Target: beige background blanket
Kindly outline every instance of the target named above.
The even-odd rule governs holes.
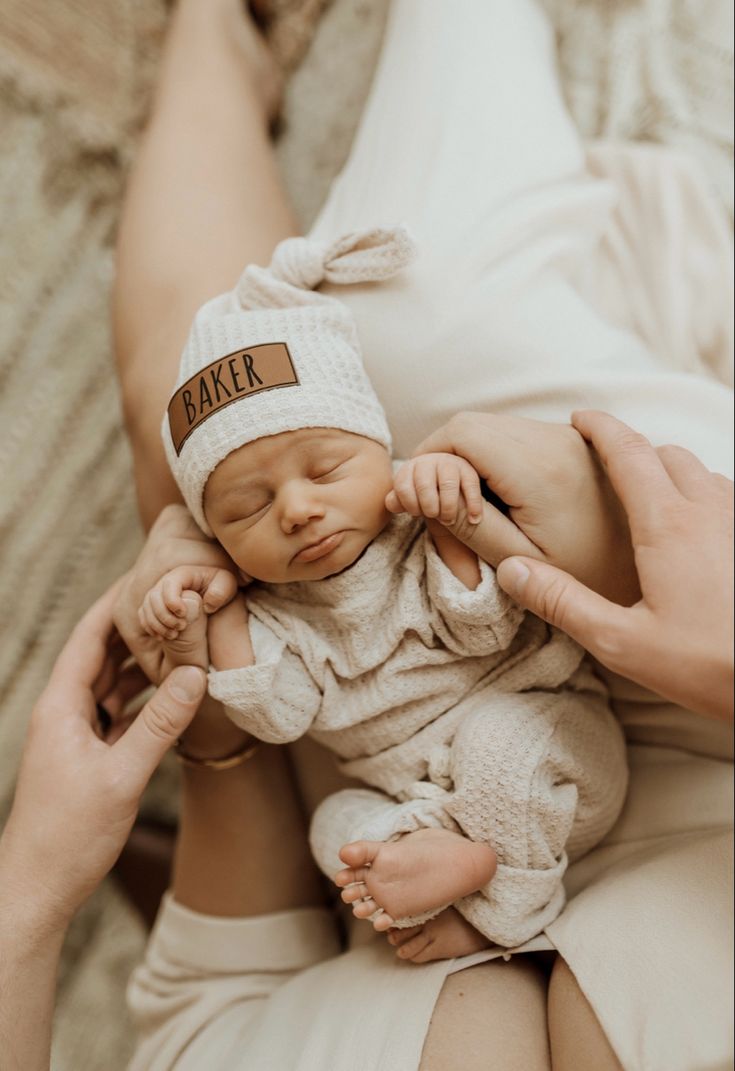
[[[148,97],[167,14],[164,0],[101,0],[92,6],[79,0],[3,0],[0,22],[0,435],[0,822],[7,813],[28,712],[74,622],[97,595],[130,564],[141,541],[110,346],[108,307],[115,230],[124,180]],[[561,73],[571,109],[586,136],[644,138],[676,145],[696,155],[732,215],[732,5],[726,0],[545,0],[558,34]],[[345,159],[378,53],[388,0],[335,0],[320,21],[311,49],[288,85],[284,131],[277,147],[286,182],[305,228],[315,215],[330,181]],[[60,1071],[115,1071],[124,1067],[131,1049],[122,996],[127,976],[144,949],[144,929],[112,884],[107,881],[77,919],[66,945],[60,982],[54,1067]],[[151,814],[175,813],[175,769],[166,764],[144,804]]]

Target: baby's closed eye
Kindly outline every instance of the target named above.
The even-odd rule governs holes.
[[[312,473],[311,478],[313,480],[324,480],[340,474],[346,464],[346,461],[341,461],[328,467],[320,466]]]
[[[266,512],[271,503],[270,498],[259,498],[252,500],[246,500],[236,509],[231,510],[227,516],[222,520],[225,525],[231,525],[246,521],[249,522],[259,519],[260,515]]]

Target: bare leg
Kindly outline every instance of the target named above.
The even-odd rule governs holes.
[[[196,309],[209,298],[233,285],[247,262],[267,262],[277,242],[298,229],[281,184],[268,135],[268,120],[276,93],[276,77],[262,45],[239,0],[181,0],[173,13],[151,116],[130,180],[120,226],[113,308],[115,343],[125,416],[133,450],[136,483],[143,522],[148,527],[165,503],[180,499],[166,464],[160,438],[160,422],[175,380],[180,353]]]
[[[466,1071],[486,1071],[495,1066],[507,1071],[549,1071],[551,1066],[546,1025],[546,977],[540,966],[529,957],[519,955],[509,962],[495,961],[450,975],[445,982],[434,1010],[422,1055],[419,1071],[446,1071],[459,1067]],[[581,1061],[576,1064],[576,1069],[599,1066]]]
[[[594,1068],[598,1071],[622,1071],[622,1067],[611,1047],[594,1012],[565,961],[558,956],[551,975],[548,994],[548,1027],[554,1071],[576,1071],[580,1068]]]
[[[310,857],[304,824],[284,749],[262,745],[255,757],[241,767],[219,772],[188,768],[184,770],[181,819],[174,868],[173,891],[177,902],[208,915],[245,917],[323,903],[318,874]]]
[[[151,118],[132,173],[121,222],[113,310],[117,358],[142,516],[148,526],[166,503],[179,498],[162,451],[159,427],[191,320],[200,303],[233,284],[246,262],[268,260],[277,242],[297,229],[281,188],[267,132],[274,88],[268,60],[238,0],[180,0],[172,17]],[[180,834],[174,870],[174,894],[184,905],[215,915],[252,915],[321,901],[319,881],[309,858],[301,809],[293,790],[286,752],[264,746],[247,765],[225,772],[185,770]],[[195,721],[208,728],[217,716],[212,704],[205,704]],[[286,854],[272,852],[273,843],[288,843]]]

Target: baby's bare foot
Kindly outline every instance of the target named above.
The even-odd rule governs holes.
[[[468,955],[490,947],[491,941],[472,927],[454,908],[448,908],[439,915],[420,926],[403,929],[392,930],[387,936],[388,942],[397,949],[396,955],[400,958],[415,963],[424,963],[434,960],[452,958]]]
[[[209,656],[207,638],[207,629],[208,619],[202,607],[202,598],[198,593],[191,591],[183,591],[181,597],[185,607],[185,625],[178,633],[175,639],[163,640],[164,658],[161,675],[166,676],[176,665],[197,665],[208,671],[209,666]]]
[[[385,931],[394,925],[395,920],[424,913],[446,905],[481,888],[492,878],[496,868],[496,853],[487,845],[475,843],[457,833],[440,829],[424,829],[406,835],[394,842],[358,841],[343,847],[339,854],[348,867],[335,876],[335,883],[342,888],[342,900],[353,905],[353,912],[357,918],[368,918],[381,910],[372,923],[377,931]]]

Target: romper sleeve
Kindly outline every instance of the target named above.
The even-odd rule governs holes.
[[[480,584],[473,590],[467,588],[444,563],[436,550],[430,536],[427,532],[424,536],[426,568],[425,581],[434,631],[449,649],[462,656],[482,656],[505,650],[510,645],[524,617],[524,613],[497,584],[494,571],[487,563],[478,559],[481,575]]]
[[[133,972],[126,996],[138,1037],[138,1044],[128,1071],[200,1071],[204,1068],[215,1068],[219,1071],[242,1071],[271,997],[300,972],[340,952],[332,913],[322,908],[304,908],[249,918],[223,918],[207,916],[181,906],[167,893],[148,945],[144,962]]]
[[[300,657],[256,619],[251,616],[249,625],[256,662],[250,666],[219,671],[211,669],[208,676],[209,694],[225,705],[229,717],[241,728],[267,743],[282,744],[296,740],[308,731],[321,706],[322,693]]]

